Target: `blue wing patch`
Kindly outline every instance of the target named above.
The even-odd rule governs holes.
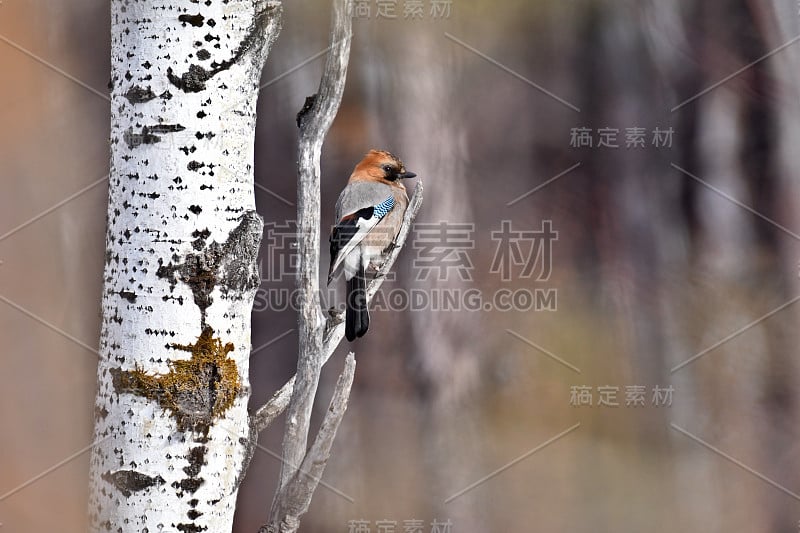
[[[374,215],[381,219],[394,207],[395,203],[394,196],[390,196],[385,200],[374,207]]]

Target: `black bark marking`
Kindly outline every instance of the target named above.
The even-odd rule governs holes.
[[[204,49],[199,49],[196,54],[198,58],[199,59],[204,61],[210,59],[211,55],[208,51]]]
[[[296,121],[298,128],[301,128],[304,120],[307,114],[309,113],[317,99],[317,95],[316,93],[306,98],[303,106],[296,116]]]
[[[172,487],[191,494],[195,493],[199,488],[205,481],[204,479],[200,478],[195,479],[193,478],[187,478],[177,482],[173,482]]]
[[[200,27],[203,25],[204,17],[199,13],[195,15],[191,15],[183,14],[178,17],[179,21],[185,24],[187,23],[195,27]]]
[[[118,295],[131,303],[135,303],[137,298],[137,296],[134,292],[130,291],[121,290]]]
[[[182,469],[188,477],[172,483],[172,487],[178,491],[179,498],[186,493],[192,494],[206,481],[199,476],[202,469],[206,462],[207,447],[203,445],[192,447],[186,457],[188,465]],[[193,510],[199,501],[193,498],[189,503],[192,509],[188,513],[189,519],[194,520],[204,513]],[[207,425],[204,433],[198,436],[195,441],[203,443],[207,442]]]
[[[206,86],[205,83],[215,74],[198,65],[193,64],[189,66],[188,71],[180,76],[175,75],[171,67],[167,68],[167,78],[174,86],[187,93],[199,92],[205,90]]]
[[[265,41],[264,29],[267,25],[269,20],[279,8],[275,5],[269,5],[257,13],[244,38],[234,52],[231,58],[218,63],[213,61],[208,69],[196,64],[190,64],[187,71],[178,77],[171,68],[167,68],[167,78],[174,86],[187,93],[199,92],[206,89],[206,82],[216,75],[228,69],[242,59],[246,54],[252,50],[261,48]],[[205,39],[209,42],[216,38],[208,34]]]
[[[214,241],[209,244],[206,240],[210,234],[195,231],[191,237],[196,237],[192,244],[197,253],[190,253],[185,257],[184,262],[176,265],[171,262],[167,265],[161,264],[157,272],[157,276],[169,280],[172,290],[180,280],[190,286],[194,301],[201,311],[201,326],[205,326],[206,309],[213,303],[211,294],[217,285],[225,296],[241,298],[248,292],[258,287],[260,280],[256,262],[263,229],[263,221],[255,211],[247,211],[241,218],[238,226],[231,231],[226,241],[221,244]]]
[[[149,126],[149,131],[153,133],[157,133],[161,134],[179,132],[185,130],[185,127],[179,124],[161,124],[153,126]]]
[[[153,144],[161,141],[160,134],[179,132],[185,130],[185,127],[179,124],[161,124],[152,126],[143,126],[140,133],[134,132],[132,127],[125,131],[123,136],[124,140],[130,149],[135,148],[144,144]]]
[[[189,477],[197,477],[205,463],[205,456],[208,449],[204,446],[198,446],[191,449],[187,459],[190,464],[182,469]]]
[[[202,212],[202,208],[198,205],[192,205],[187,209],[196,215],[198,215]]]
[[[119,470],[115,472],[106,472],[101,475],[102,479],[113,485],[126,497],[130,497],[133,492],[138,492],[150,488],[150,487],[163,485],[165,481],[160,475],[153,477],[147,475],[133,470]]]
[[[123,96],[132,104],[137,104],[146,102],[156,98],[157,97],[150,87],[144,88],[138,85],[133,85]]]
[[[206,241],[210,236],[211,232],[207,229],[193,231],[192,236],[195,240],[192,243],[193,248],[196,250],[200,250],[206,246]]]
[[[201,322],[204,326],[206,311],[212,302],[211,294],[217,282],[216,275],[218,257],[216,257],[213,250],[206,249],[196,254],[187,255],[185,262],[173,267],[172,261],[167,266],[161,265],[157,271],[157,276],[168,279],[172,291],[179,280],[189,285],[192,292],[194,302],[200,309],[202,318]]]
[[[207,526],[199,526],[193,523],[186,524],[182,523],[175,526],[179,531],[186,533],[197,533],[208,530]]]

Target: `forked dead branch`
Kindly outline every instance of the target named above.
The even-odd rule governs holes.
[[[323,311],[319,294],[321,209],[320,204],[320,159],[323,142],[339,108],[346,81],[352,34],[352,0],[334,0],[330,49],[317,94],[307,99],[297,118],[299,129],[298,166],[298,237],[299,269],[298,278],[299,308],[298,319],[299,341],[297,374],[251,416],[251,438],[255,439],[283,410],[287,411],[280,482],[271,507],[268,523],[261,527],[261,532],[288,533],[298,530],[301,517],[307,510],[328,460],[336,432],[345,412],[355,369],[355,359],[352,353],[347,358],[345,368],[338,381],[328,410],[312,446],[308,446],[311,415],[322,368],[344,336],[344,323],[337,313]],[[399,253],[422,201],[422,186],[418,185],[405,215],[396,245],[368,288],[368,301],[375,294]]]

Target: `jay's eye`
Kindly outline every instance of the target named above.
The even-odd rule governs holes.
[[[383,165],[383,170],[388,173],[391,173],[393,170],[392,166],[387,164],[388,165]]]

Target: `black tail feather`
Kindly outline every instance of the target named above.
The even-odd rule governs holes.
[[[358,275],[359,283],[359,303],[360,319],[361,329],[356,331],[357,336],[360,337],[366,333],[369,327],[370,317],[367,302],[367,286],[366,277],[363,268],[362,268]]]
[[[345,332],[347,340],[351,342],[356,338],[362,336],[367,332],[369,325],[369,313],[366,298],[366,279],[364,269],[362,264],[357,272],[347,283],[346,329]]]

